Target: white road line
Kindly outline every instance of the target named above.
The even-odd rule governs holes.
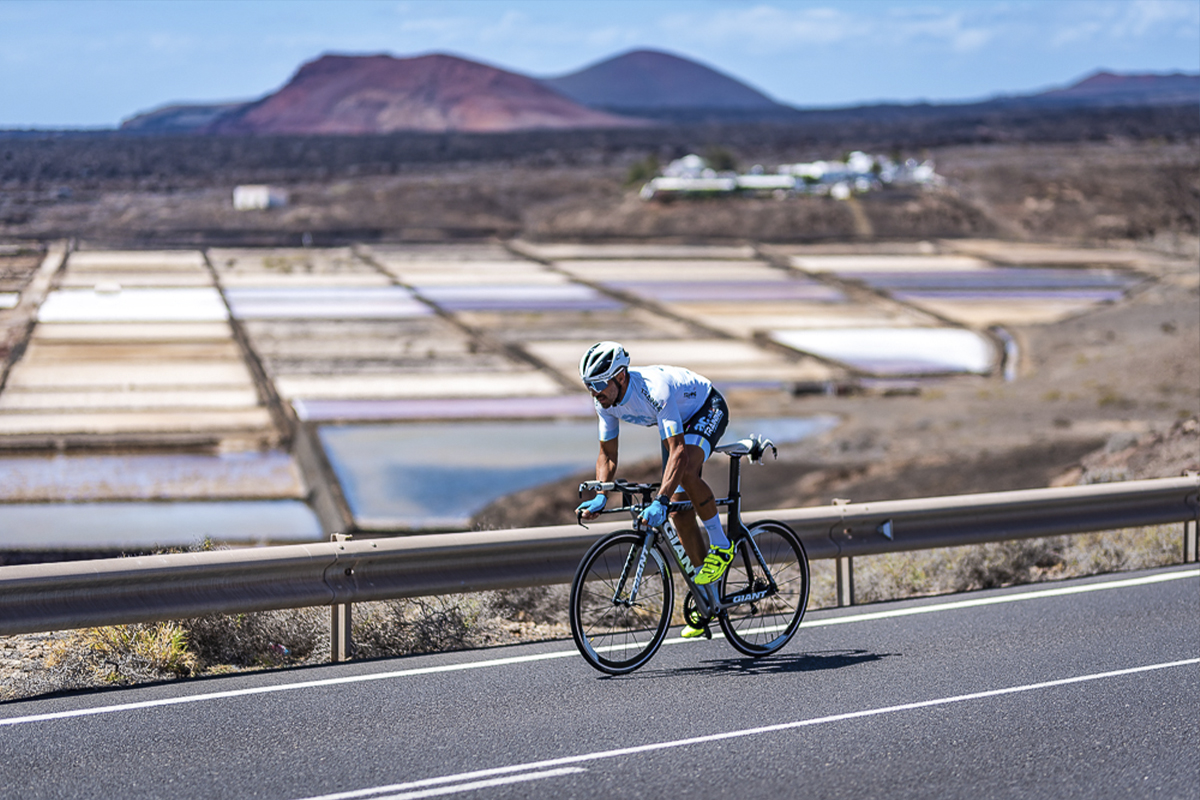
[[[934,605],[865,613],[847,617],[838,617],[801,623],[801,627],[812,627],[841,624],[847,622],[865,621],[927,613],[934,611],[944,611],[1078,594],[1111,589],[1126,588],[1200,576],[1200,569],[1150,575],[1134,578],[1024,592],[1020,593],[942,603]]]
[[[0,719],[0,727],[207,701],[281,692],[402,678],[431,674],[496,667],[578,656],[578,651],[573,648],[568,650],[471,662],[465,662],[395,671],[257,687],[74,710]],[[1118,589],[1189,578],[1200,577],[1200,569],[1155,574],[1142,577],[1002,595],[992,597],[919,606],[880,612],[871,612],[802,623],[802,627],[842,624],[1027,600],[1061,596],[1108,589]],[[693,643],[698,640],[685,640],[678,636],[663,644]]]
[[[424,798],[537,780],[569,774],[574,774],[587,771],[577,766],[496,778],[414,791],[405,791],[398,794],[391,794],[375,798],[375,800],[414,800]],[[387,790],[394,791],[401,788],[427,785],[434,781],[419,781],[411,784],[398,785]],[[448,782],[457,778],[443,780],[433,779],[439,782]]]
[[[377,673],[258,687],[124,704],[4,719],[0,719],[0,726],[46,721],[197,702],[304,689],[324,687],[437,673],[501,666],[574,656],[578,656],[577,650],[571,650],[532,655],[444,665],[382,673]]]
[[[469,781],[518,772],[522,773],[664,750],[804,728],[820,725],[1027,692],[1199,664],[1200,657],[1184,660],[1161,663],[948,697],[833,715],[754,728],[585,754],[523,764],[487,769],[430,779],[416,783],[392,785],[306,798],[303,800],[348,800],[371,797],[382,800],[378,795],[436,782]]]
[[[1186,570],[1177,572],[1155,574],[1136,578],[1115,580],[1089,584],[1030,591],[983,598],[956,601],[877,612],[869,612],[845,616],[803,621],[800,628],[817,627],[876,620],[1023,601],[1071,595],[1103,590],[1133,587],[1193,577],[1200,577],[1200,570]],[[754,631],[768,632],[783,630],[786,625],[765,626]],[[723,634],[714,634],[714,638],[723,637]],[[693,641],[681,639],[677,641]]]

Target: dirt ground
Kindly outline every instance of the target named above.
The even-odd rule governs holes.
[[[518,235],[529,240],[633,240],[803,242],[972,236],[1081,242],[1134,243],[1193,256],[1200,227],[1200,148],[1195,141],[1112,141],[1062,144],[974,144],[889,153],[893,156],[931,158],[948,183],[938,191],[894,188],[860,197],[861,216],[846,203],[825,197],[748,198],[646,203],[637,198],[638,184],[627,181],[642,152],[581,154],[569,164],[536,161],[408,164],[389,174],[370,173],[288,178],[278,182],[291,194],[288,207],[261,211],[234,211],[231,192],[239,176],[215,174],[207,181],[159,181],[147,186],[128,179],[24,182],[0,191],[0,239],[72,238],[124,246],[175,244],[298,244],[306,232],[315,245],[351,241],[406,241]],[[735,154],[745,169],[759,162],[768,168],[797,158],[797,152],[780,147]],[[840,152],[813,150],[806,158],[835,158]]]

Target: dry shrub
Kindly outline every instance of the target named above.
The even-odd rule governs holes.
[[[991,543],[962,549],[953,572],[952,590],[957,592],[1000,587],[1035,582],[1058,567],[1059,573],[1064,562],[1062,554],[1065,547],[1061,538],[1030,539]]]
[[[568,616],[568,606],[570,591],[570,585],[552,585],[502,590],[492,593],[491,608],[495,615],[505,620],[521,622],[529,622],[553,625],[558,624],[566,624]]]
[[[206,674],[217,674],[249,669],[324,663],[328,653],[330,609],[326,606],[240,614],[218,614],[172,622],[92,628],[55,634],[45,657],[8,680],[1,697],[5,700],[62,691],[141,683]],[[491,593],[355,604],[354,609],[355,657],[382,657],[489,645],[497,623],[491,611]],[[542,604],[548,609],[553,603],[545,599]]]
[[[1139,528],[1084,534],[1072,537],[1070,546],[1065,553],[1066,571],[1073,575],[1098,574],[1119,571],[1146,569],[1182,563],[1183,559],[1183,537],[1180,525],[1158,525]]]
[[[824,608],[836,606],[837,601],[836,590],[836,578],[835,561],[831,559],[810,562],[810,588],[808,608]]]
[[[358,604],[354,606],[352,631],[355,658],[372,658],[462,649],[482,644],[487,631],[491,600],[490,593],[417,598]]]
[[[321,646],[328,642],[329,610],[317,607],[238,614],[217,614],[183,620],[181,624],[188,632],[189,646],[205,668],[221,665],[244,667],[271,667],[305,662],[321,651]]]
[[[948,562],[946,549],[939,550],[893,553],[854,559],[856,602],[872,602],[951,591],[946,580],[953,568]]]
[[[854,558],[856,602],[870,602],[960,592],[1178,564],[1182,561],[1182,531],[1180,525],[1160,525],[1132,529],[908,552]],[[814,566],[812,607],[822,607],[826,594],[818,592],[817,561]],[[836,602],[832,580],[833,562],[829,560],[829,606]]]
[[[87,628],[70,632],[55,643],[45,661],[46,673],[34,682],[46,684],[41,690],[55,690],[85,688],[108,685],[128,685],[167,678],[190,677],[197,671],[197,659],[189,649],[186,629],[174,622]]]

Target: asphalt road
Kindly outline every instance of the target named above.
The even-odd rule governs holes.
[[[632,675],[613,678],[591,671],[569,641],[221,678],[0,704],[0,794],[7,798],[170,797],[306,799],[323,798],[713,797],[1060,798],[1190,798],[1200,788],[1200,573],[1194,566],[814,613],[783,653],[753,662],[722,642],[669,640],[650,664]]]

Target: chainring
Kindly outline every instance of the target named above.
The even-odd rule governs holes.
[[[685,598],[683,606],[683,614],[685,622],[689,625],[695,628],[704,628],[710,621],[710,619],[702,615],[696,605],[695,598],[689,591]]]

